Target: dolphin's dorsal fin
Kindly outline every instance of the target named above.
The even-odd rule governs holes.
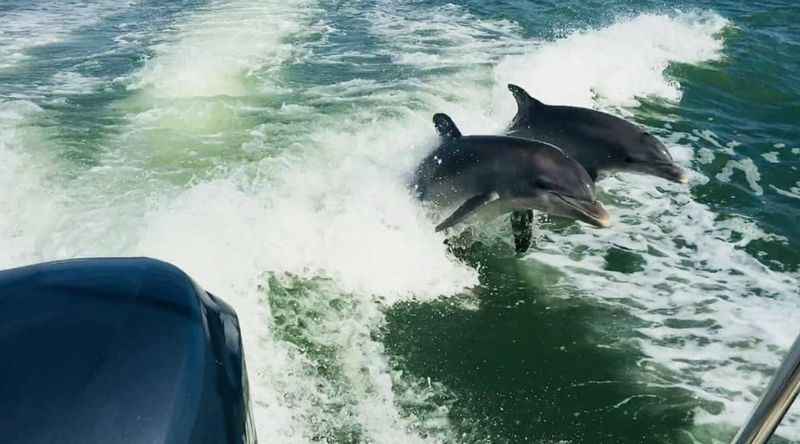
[[[452,119],[447,115],[443,113],[438,113],[433,115],[433,121],[436,127],[438,133],[440,137],[447,138],[458,138],[462,136],[461,132],[459,130],[456,126]]]
[[[518,124],[522,122],[529,122],[534,114],[536,108],[543,105],[543,103],[532,97],[520,86],[513,84],[507,84],[508,88],[516,100],[518,107],[517,113],[513,120],[514,124]]]

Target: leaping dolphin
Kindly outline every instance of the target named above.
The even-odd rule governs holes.
[[[557,148],[547,143],[506,136],[463,136],[450,117],[444,114],[434,114],[433,121],[441,138],[441,144],[417,167],[414,183],[418,197],[444,208],[458,206],[454,212],[437,225],[436,231],[446,230],[477,213],[491,217],[517,210],[537,209],[550,214],[576,219],[598,227],[609,226],[609,215],[595,197],[593,181],[584,168]],[[513,220],[517,251],[526,250],[530,244],[532,220]]]
[[[530,96],[524,89],[509,83],[508,88],[514,96],[518,106],[517,113],[506,131],[506,135],[545,142],[555,145],[581,164],[595,181],[613,172],[626,172],[657,176],[675,182],[684,183],[688,182],[687,175],[674,161],[666,147],[655,137],[642,128],[618,117],[605,113],[581,107],[547,105]]]
[[[506,135],[545,142],[555,145],[581,164],[595,181],[615,172],[626,172],[657,176],[674,182],[687,183],[689,179],[682,169],[675,164],[668,150],[658,139],[640,127],[620,118],[602,112],[580,107],[547,105],[532,97],[523,88],[509,83],[508,87],[518,104],[517,113],[506,130]],[[519,226],[533,217],[532,210],[519,210],[512,213],[512,222]]]

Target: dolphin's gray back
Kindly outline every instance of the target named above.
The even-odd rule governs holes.
[[[551,143],[560,148],[568,155],[576,160],[594,175],[599,170],[610,169],[625,161],[625,153],[620,150],[619,140],[629,137],[639,137],[642,132],[637,126],[620,118],[591,109],[566,106],[540,105],[525,118],[514,120],[507,131],[507,135]]]
[[[469,197],[493,191],[498,193],[501,197],[512,197],[524,191],[525,187],[538,172],[566,171],[565,177],[586,175],[582,168],[557,148],[548,144],[514,137],[498,136],[468,136],[458,138],[446,139],[421,163],[416,172],[414,183],[419,197],[423,200],[432,200],[439,204],[459,203]]]
[[[518,165],[513,159],[528,158],[524,147],[534,147],[538,145],[521,139],[493,136],[468,136],[452,139],[445,139],[418,167],[415,178],[415,183],[420,198],[424,200],[433,200],[439,203],[450,203],[461,200],[465,197],[483,193],[487,191],[505,191],[520,173]]]

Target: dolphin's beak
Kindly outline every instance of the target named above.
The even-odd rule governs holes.
[[[577,219],[599,228],[605,228],[610,226],[610,215],[601,203],[597,200],[590,202],[581,200],[555,193],[552,193],[574,211],[569,212]]]
[[[658,163],[648,167],[646,173],[650,174],[675,182],[683,184],[687,184],[689,180],[688,176],[682,168],[673,163]]]

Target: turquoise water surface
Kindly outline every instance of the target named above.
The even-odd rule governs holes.
[[[242,323],[259,440],[278,443],[725,443],[732,438],[800,329],[800,210],[800,7],[787,0],[760,2],[557,1],[481,0],[455,2],[397,0],[41,1],[0,1],[0,268],[70,257],[143,254],[175,263],[236,308]],[[446,111],[467,134],[501,132],[516,110],[506,83],[518,83],[542,101],[591,107],[624,116],[656,133],[691,175],[688,187],[642,176],[619,175],[600,182],[600,198],[612,214],[613,227],[603,230],[546,218],[538,221],[536,246],[523,257],[514,255],[507,219],[473,227],[476,241],[463,255],[453,256],[434,229],[440,215],[419,204],[405,187],[412,170],[437,142],[430,115]],[[800,442],[800,409],[785,418],[774,442]]]

